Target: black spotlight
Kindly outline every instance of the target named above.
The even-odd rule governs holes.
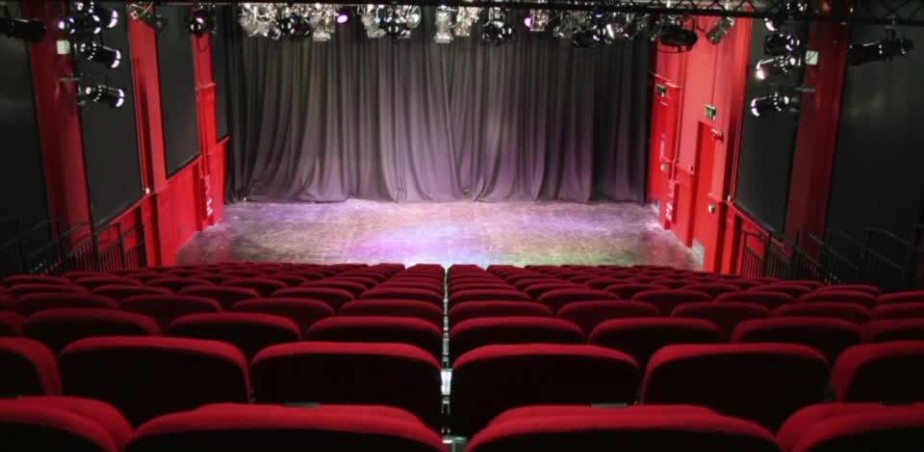
[[[760,80],[770,79],[778,76],[790,74],[794,72],[802,66],[802,60],[798,55],[794,54],[784,55],[768,58],[758,61],[756,65],[755,72],[755,77]]]
[[[81,105],[85,105],[87,100],[114,108],[119,108],[125,103],[125,94],[122,89],[100,84],[95,84],[82,87],[79,100]]]
[[[157,31],[161,31],[166,28],[168,20],[165,17],[157,13],[154,9],[154,4],[150,2],[135,2],[129,4],[128,7],[129,15],[135,20],[140,20],[153,28]]]
[[[306,38],[311,36],[312,32],[312,28],[308,19],[304,16],[294,12],[285,15],[277,20],[278,27],[283,35],[293,38]]]
[[[577,47],[586,48],[596,48],[605,45],[611,44],[616,38],[615,30],[611,21],[611,15],[604,11],[600,10],[596,10],[591,13],[589,21],[586,26],[582,27],[574,33],[572,40],[572,44]]]
[[[214,34],[217,28],[217,24],[213,8],[211,5],[205,5],[197,4],[192,8],[187,25],[190,32],[198,36],[202,36],[206,34]]]
[[[680,51],[688,51],[692,49],[698,41],[698,36],[695,31],[684,27],[681,19],[677,18],[671,18],[662,24],[658,37],[661,44],[669,47],[673,47]]]
[[[716,23],[706,34],[708,41],[716,46],[721,43],[735,25],[735,18],[726,16],[722,16]]]
[[[75,1],[73,4],[76,11],[77,15],[88,15],[94,17],[94,21],[103,27],[108,29],[112,29],[118,25],[119,18],[119,14],[117,10],[104,8],[99,1]]]
[[[796,94],[786,94],[776,90],[766,96],[753,98],[750,104],[752,114],[757,117],[764,117],[773,114],[783,112],[799,112],[799,101]]]
[[[22,39],[33,42],[41,41],[45,37],[46,29],[44,23],[39,20],[33,20],[25,19],[4,17],[0,19],[0,33],[9,37],[14,38]]]
[[[66,16],[60,19],[57,25],[59,29],[69,36],[79,39],[84,39],[101,33],[103,28],[100,17],[94,15],[83,13],[79,13]]]
[[[488,10],[488,17],[482,28],[482,39],[489,43],[497,45],[501,44],[509,40],[514,35],[514,28],[506,22],[506,11],[500,8],[493,7]]]
[[[786,31],[777,31],[768,34],[765,39],[764,46],[764,51],[766,55],[774,57],[795,53],[801,50],[802,44],[798,36],[794,33]]]
[[[120,64],[122,56],[120,50],[111,48],[95,42],[81,42],[77,44],[77,50],[81,56],[88,60],[103,64],[110,68],[117,68]]]
[[[908,54],[913,48],[914,44],[911,40],[897,37],[895,29],[887,29],[885,32],[885,37],[879,41],[857,44],[851,44],[849,47],[848,56],[850,65],[859,65],[869,62],[885,60],[890,60],[896,57]]]

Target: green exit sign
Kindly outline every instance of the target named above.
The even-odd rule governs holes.
[[[705,108],[705,116],[710,120],[714,121],[716,118],[717,114],[717,110],[715,106],[713,105],[706,105]]]

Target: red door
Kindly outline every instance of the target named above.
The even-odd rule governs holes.
[[[705,252],[704,261],[704,270],[716,270],[717,258],[720,254],[721,241],[720,236],[721,200],[713,192],[712,187],[722,187],[722,180],[715,180],[716,176],[723,177],[722,171],[716,173],[714,166],[716,159],[715,153],[720,134],[713,129],[711,125],[700,121],[698,129],[698,136],[695,177],[695,193],[693,197],[691,210],[693,219],[692,224],[692,237],[703,246]]]
[[[668,227],[674,222],[675,206],[675,190],[671,186],[676,155],[677,122],[679,115],[679,107],[681,95],[680,87],[669,83],[662,79],[656,81],[652,107],[651,146],[649,177],[649,199],[658,202],[660,206],[659,213],[663,226]]]

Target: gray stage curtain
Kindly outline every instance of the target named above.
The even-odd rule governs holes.
[[[444,200],[561,200],[585,202],[592,200],[643,201],[646,186],[649,102],[648,75],[651,56],[647,38],[594,50],[578,49],[545,33],[530,33],[519,26],[513,41],[496,47],[480,41],[480,27],[475,27],[472,38],[458,38],[449,45],[433,44],[432,11],[426,9],[424,20],[409,41],[369,40],[358,20],[339,27],[331,43],[242,38],[239,28],[235,33],[230,57],[232,150],[229,186],[231,195],[255,200],[336,201],[354,198],[397,201]]]

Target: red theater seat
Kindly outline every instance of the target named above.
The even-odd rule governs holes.
[[[588,301],[617,300],[616,296],[609,292],[600,290],[580,289],[559,289],[547,292],[538,297],[538,301],[543,304],[550,307],[553,311],[557,312],[563,307],[570,303]]]
[[[717,343],[723,340],[722,332],[717,326],[706,320],[678,318],[662,318],[652,317],[648,318],[614,319],[602,322],[593,331],[590,336],[590,343],[624,352],[633,357],[641,367],[645,365],[653,354],[664,346],[675,344],[704,344]]]
[[[652,305],[645,303],[621,300],[606,300],[602,301],[586,301],[571,303],[563,307],[558,311],[557,316],[578,325],[588,337],[595,327],[604,321],[612,319],[624,318],[657,317],[661,316],[660,311]]]
[[[171,291],[167,288],[136,285],[105,285],[93,289],[94,294],[114,299],[120,301],[134,296],[147,295],[170,295]]]
[[[43,343],[56,353],[60,352],[65,346],[77,340],[89,337],[102,336],[151,336],[160,334],[161,330],[154,320],[144,315],[108,309],[76,308],[63,308],[46,310],[30,316],[26,321],[23,326],[25,336],[35,339]]]
[[[746,291],[725,293],[716,297],[716,301],[725,302],[742,302],[759,304],[773,311],[777,307],[793,303],[797,300],[791,295],[779,292],[764,292],[757,290],[748,290]]]
[[[863,344],[852,347],[841,354],[832,371],[831,385],[839,402],[895,402],[924,401],[924,387],[921,383],[924,379],[924,341],[895,341],[876,344]]]
[[[860,328],[854,323],[839,319],[823,318],[803,318],[795,317],[789,318],[782,317],[748,321],[741,324],[735,329],[731,341],[737,343],[788,343],[805,345],[814,349],[823,354],[829,362],[833,363],[837,356],[849,347],[857,344],[861,341]]]
[[[0,337],[13,337],[22,335],[22,325],[25,320],[21,315],[11,312],[0,311]]]
[[[452,307],[449,312],[450,325],[454,325],[469,319],[488,317],[549,317],[553,315],[551,310],[546,306],[536,303],[525,303],[521,301],[491,301],[477,302],[473,301],[460,304]]]
[[[924,302],[924,290],[916,290],[912,291],[908,291],[898,292],[880,295],[877,300],[879,304],[907,303],[912,302]]]
[[[780,430],[777,438],[782,452],[857,452],[880,451],[919,451],[924,441],[924,405],[890,406],[869,403],[839,404],[816,405],[804,408],[792,416]]]
[[[915,303],[913,302],[902,303],[882,304],[878,305],[873,309],[872,314],[874,319],[895,319],[918,318],[924,318],[924,302]]]
[[[305,336],[306,340],[315,341],[338,342],[402,343],[418,346],[437,358],[442,357],[442,329],[425,320],[402,317],[370,316],[357,317],[345,316],[336,316],[320,320],[310,328]]]
[[[662,289],[636,293],[632,298],[633,301],[648,303],[658,308],[664,315],[668,315],[678,306],[685,303],[708,301],[713,299],[708,293],[678,289]]]
[[[682,290],[688,290],[701,292],[709,294],[710,296],[714,298],[724,293],[732,293],[741,291],[738,286],[726,283],[714,282],[700,282],[686,285],[681,287]]]
[[[314,287],[323,288],[331,288],[343,290],[349,292],[355,298],[357,298],[367,290],[365,286],[359,283],[355,282],[340,280],[336,280],[332,278],[322,280],[306,282],[299,287],[316,288]]]
[[[194,278],[169,277],[167,278],[160,278],[147,281],[146,285],[153,287],[161,287],[166,288],[173,292],[178,292],[187,287],[207,285],[212,285],[213,283],[209,280]]]
[[[351,293],[340,289],[328,288],[322,288],[299,287],[295,288],[288,288],[277,291],[273,293],[272,298],[289,298],[287,299],[298,298],[323,301],[335,310],[344,304],[354,299]]]
[[[303,335],[307,334],[308,329],[315,323],[320,320],[334,315],[335,311],[326,303],[316,300],[293,298],[254,298],[256,299],[245,300],[234,305],[233,311],[242,312],[250,312],[270,314],[285,317],[295,322],[299,327]]]
[[[357,406],[296,407],[234,404],[220,404],[182,413],[167,415],[149,422],[137,430],[126,452],[229,451],[301,452],[307,449],[322,451],[366,451],[370,450],[412,452],[446,452],[441,436],[398,408]]]
[[[642,404],[689,404],[706,406],[726,415],[752,420],[774,430],[798,408],[823,401],[828,377],[828,365],[821,353],[804,346],[788,344],[718,344],[714,345],[674,345],[663,348],[650,359],[642,392]]]
[[[7,289],[10,295],[16,298],[20,298],[28,295],[37,294],[77,294],[88,292],[84,287],[76,285],[50,284],[18,284]]]
[[[162,329],[166,329],[172,321],[182,316],[190,314],[217,312],[222,311],[218,302],[210,298],[192,296],[188,295],[139,295],[122,300],[119,305],[122,310],[145,315],[154,319]]]
[[[585,286],[561,280],[557,280],[553,282],[534,283],[520,290],[528,295],[532,301],[532,299],[537,300],[546,293],[559,290],[573,289],[582,290],[587,290]]]
[[[610,286],[623,284],[625,281],[625,279],[613,277],[596,277],[585,282],[584,284],[592,289],[599,290],[603,290]]]
[[[412,300],[430,303],[436,306],[442,307],[443,303],[443,296],[432,291],[423,289],[403,288],[399,287],[383,288],[377,287],[363,294],[360,299],[365,300]]]
[[[813,288],[800,284],[789,282],[777,282],[779,283],[766,284],[751,290],[758,290],[762,292],[773,292],[784,293],[796,298],[806,294],[812,292]]]
[[[635,399],[639,375],[638,366],[630,356],[620,352],[590,345],[564,345],[531,344],[527,345],[494,345],[479,348],[460,357],[455,363],[451,382],[452,388],[453,434],[468,436],[485,427],[492,418],[509,409],[528,405],[552,404],[630,403]]]
[[[831,285],[827,285],[817,288],[814,292],[833,291],[851,291],[862,292],[877,296],[881,294],[881,289],[877,286],[862,284],[835,284]]]
[[[0,286],[12,287],[22,285],[61,285],[68,286],[72,285],[72,281],[69,278],[46,275],[22,274],[24,275],[13,275],[5,278]]]
[[[492,282],[466,282],[450,284],[450,293],[472,290],[518,290],[514,287],[501,280]]]
[[[808,293],[799,297],[798,302],[831,302],[854,303],[869,308],[876,306],[876,296],[865,292],[841,290],[820,290],[814,292]]]
[[[93,276],[80,278],[75,280],[75,284],[83,287],[87,289],[92,290],[98,287],[106,285],[140,285],[140,282],[132,278],[115,276],[108,276],[102,275],[100,276]]]
[[[282,282],[267,278],[259,277],[252,277],[248,278],[234,278],[225,280],[222,284],[223,286],[238,287],[256,290],[258,292],[263,296],[269,296],[280,290],[288,288],[286,284]]]
[[[586,339],[582,331],[574,324],[563,319],[547,317],[487,317],[467,320],[454,325],[450,331],[450,355],[453,360],[465,353],[483,346],[501,344],[528,344],[533,343],[556,344],[578,344],[585,343]]]
[[[256,400],[263,403],[379,404],[403,408],[426,420],[429,425],[438,427],[440,418],[441,396],[440,364],[434,357],[417,347],[405,344],[388,344],[304,342],[273,346],[261,351],[253,361],[253,381]]]
[[[770,317],[770,310],[760,305],[751,303],[727,302],[720,303],[712,302],[695,302],[679,305],[672,313],[672,317],[701,319],[709,321],[716,325],[723,333],[723,337],[729,337],[738,324],[745,321]]]
[[[906,319],[874,320],[863,325],[861,329],[861,334],[864,342],[883,342],[901,340],[915,340],[924,341],[924,318],[920,319]]]
[[[238,287],[211,285],[203,285],[199,286],[193,286],[187,287],[179,291],[179,295],[185,295],[215,299],[224,309],[230,309],[237,303],[244,300],[261,297],[259,292],[253,289]]]
[[[508,417],[515,409],[503,414],[473,438],[468,447],[469,452],[592,451],[626,450],[651,451],[695,451],[732,452],[748,451],[761,452],[779,452],[773,436],[768,430],[750,422],[720,415],[695,407],[673,406],[664,407],[646,406],[633,406],[623,408],[564,407],[537,415]]]
[[[526,294],[516,290],[509,290],[500,289],[496,290],[468,290],[451,293],[449,299],[450,304],[453,305],[465,302],[476,301],[534,301]]]
[[[55,356],[46,346],[34,340],[26,338],[20,338],[0,337],[0,382],[0,393],[5,396],[28,395],[55,395],[61,393],[61,381]]]
[[[233,346],[215,341],[162,337],[101,337],[84,339],[71,344],[61,354],[61,367],[68,394],[103,400],[112,404],[121,411],[132,424],[137,425],[157,416],[172,412],[193,409],[204,404],[216,402],[248,402],[250,391],[247,364],[243,354]]]
[[[48,397],[28,397],[11,400],[0,400],[0,436],[3,440],[2,450],[13,452],[46,451],[90,452],[117,452],[121,451],[131,435],[131,427],[118,411],[105,403],[93,400],[70,397],[52,396]]]
[[[27,316],[44,310],[62,308],[87,308],[116,309],[119,303],[108,297],[86,293],[37,293],[23,296],[17,301],[14,307],[17,312]]]
[[[799,303],[781,306],[772,313],[776,317],[821,317],[846,320],[858,324],[863,324],[870,320],[872,315],[869,309],[857,304],[850,303],[828,302],[812,302],[810,303]]]
[[[338,312],[339,315],[354,316],[384,316],[417,318],[426,320],[441,328],[443,327],[443,313],[441,308],[431,303],[411,300],[382,300],[374,299],[372,300],[362,300],[352,301],[342,306]]]
[[[223,312],[219,313],[192,314],[183,316],[171,322],[166,331],[169,335],[199,339],[210,339],[228,343],[235,346],[243,352],[248,359],[253,357],[261,350],[272,345],[299,341],[301,337],[301,332],[297,324],[290,319],[276,315],[244,312]]]

